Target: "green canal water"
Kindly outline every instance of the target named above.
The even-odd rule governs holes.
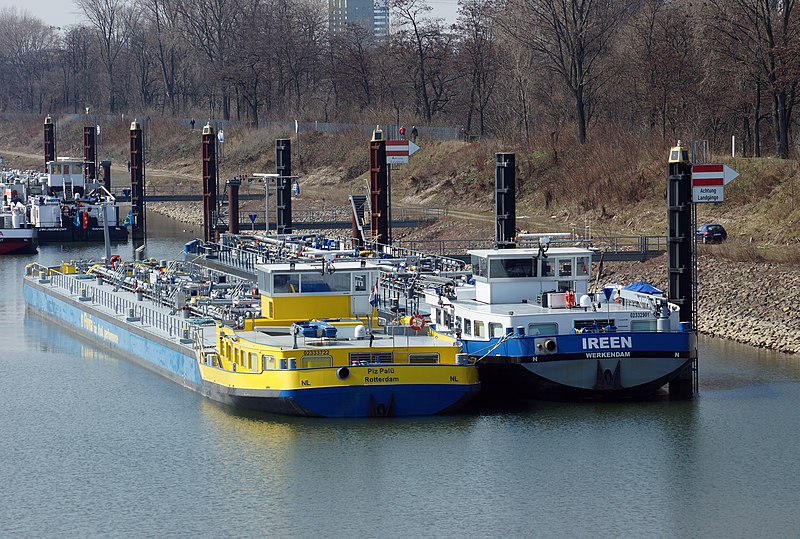
[[[795,537],[800,529],[800,465],[800,358],[710,339],[700,339],[700,397],[690,402],[584,403],[529,402],[446,417],[379,420],[329,420],[246,414],[221,406],[108,352],[99,349],[24,311],[20,277],[26,263],[102,256],[101,246],[44,246],[37,255],[0,257],[0,326],[5,329],[0,356],[0,536],[5,537],[537,537]],[[154,217],[149,226],[162,232],[149,243],[148,256],[171,258],[179,254],[183,242],[195,235]],[[129,260],[132,247],[122,244],[113,250]]]

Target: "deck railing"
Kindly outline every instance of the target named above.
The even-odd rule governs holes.
[[[118,293],[114,293],[109,290],[104,290],[98,286],[89,286],[74,275],[66,275],[52,268],[48,269],[43,267],[34,268],[34,271],[46,271],[51,285],[59,288],[78,298],[86,297],[85,301],[105,307],[118,316],[125,316],[129,323],[138,323],[142,326],[149,326],[158,330],[169,336],[184,339],[191,338],[191,333],[194,328],[181,318],[150,307],[140,301],[125,298]],[[85,281],[95,282],[93,277]],[[113,285],[107,283],[109,287]]]

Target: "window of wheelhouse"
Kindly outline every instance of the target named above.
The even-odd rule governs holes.
[[[576,275],[581,276],[585,276],[589,275],[589,271],[591,266],[591,263],[589,257],[578,257],[576,267]]]
[[[475,255],[471,255],[471,260],[473,275],[481,277],[488,277],[488,259],[484,257],[479,257]]]
[[[558,277],[568,277],[572,276],[573,259],[569,258],[565,259],[557,259],[558,273]]]
[[[464,318],[464,324],[463,331],[465,335],[472,335],[472,322],[470,319]]]
[[[490,262],[490,269],[489,276],[492,278],[518,278],[535,277],[537,273],[536,268],[536,258],[511,258],[509,259],[492,259]]]
[[[299,287],[300,280],[299,279],[299,274],[295,273],[276,273],[272,275],[273,286],[272,289],[273,293],[299,293],[300,288]]]
[[[503,336],[503,328],[502,324],[498,323],[489,323],[489,336],[493,338],[498,338]]]
[[[546,259],[541,259],[541,277],[551,277],[555,276],[555,269],[554,265],[550,260]]]

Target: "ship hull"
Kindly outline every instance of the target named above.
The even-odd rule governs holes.
[[[654,332],[565,335],[550,337],[512,339],[507,342],[488,346],[486,342],[465,341],[465,347],[470,354],[478,358],[479,374],[484,389],[488,394],[547,399],[588,399],[643,398],[654,395],[662,387],[684,374],[696,358],[696,333],[688,332]],[[540,345],[550,339],[555,342],[553,353],[543,353]],[[494,348],[490,355],[479,356],[477,351]],[[597,343],[609,344],[607,348],[596,348]]]
[[[45,318],[75,332],[80,336],[122,353],[134,362],[221,403],[245,409],[290,415],[320,417],[365,417],[420,416],[452,412],[464,405],[478,393],[480,387],[474,365],[415,365],[395,366],[398,378],[416,379],[426,368],[435,369],[442,383],[406,384],[361,384],[357,382],[370,369],[381,369],[374,366],[353,366],[347,383],[334,387],[307,387],[284,389],[251,389],[216,383],[213,379],[204,378],[203,372],[221,370],[198,363],[192,346],[151,333],[139,322],[127,322],[121,316],[99,311],[90,301],[80,301],[77,296],[54,292],[56,287],[27,276],[23,282],[23,294],[28,307]],[[315,382],[315,376],[323,377],[325,369],[299,369],[285,372]],[[454,377],[465,382],[453,383]]]
[[[52,243],[77,242],[100,242],[104,241],[105,235],[103,227],[90,227],[86,229],[72,226],[66,226],[64,227],[48,227],[38,228],[38,233],[39,243],[43,244]],[[128,232],[126,227],[120,226],[110,226],[109,231],[110,241],[116,242],[128,240]]]
[[[37,252],[37,240],[35,231],[31,229],[2,229],[0,232],[0,255],[11,254],[30,254]]]
[[[370,385],[337,387],[307,388],[296,390],[283,390],[268,398],[256,396],[228,395],[231,404],[239,407],[276,413],[314,417],[389,417],[422,416],[450,413],[461,408],[477,395],[481,385],[476,383],[469,386],[446,384],[403,385],[393,386],[374,386]]]

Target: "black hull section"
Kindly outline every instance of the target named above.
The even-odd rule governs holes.
[[[479,374],[485,398],[506,400],[510,398],[517,398],[562,401],[580,400],[644,399],[655,396],[660,389],[675,379],[682,373],[691,368],[692,360],[688,358],[679,368],[667,374],[634,386],[600,389],[571,386],[559,383],[536,374],[522,364],[518,363],[501,364],[497,363],[479,365]]]
[[[104,242],[104,231],[102,227],[91,227],[84,229],[72,226],[67,227],[49,228],[38,228],[38,239],[40,244],[53,243],[76,242]],[[110,240],[114,242],[123,242],[128,240],[128,232],[126,227],[118,226],[111,226],[109,229]]]

